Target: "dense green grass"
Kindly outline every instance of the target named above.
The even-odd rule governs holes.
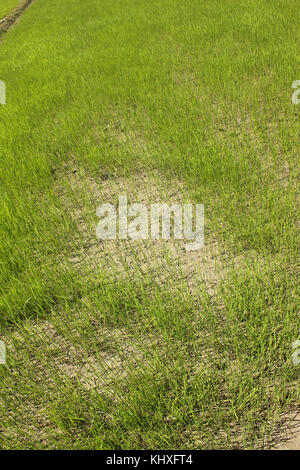
[[[21,0],[0,0],[0,19],[2,18],[10,12],[15,8],[21,3]]]
[[[1,275],[0,326],[8,348],[8,364],[0,368],[2,413],[0,442],[1,448],[256,448],[266,444],[282,412],[299,405],[299,368],[291,363],[291,343],[300,337],[298,278],[299,270],[298,191],[299,108],[291,103],[291,83],[299,78],[300,48],[298,1],[290,0],[288,8],[284,0],[227,1],[169,0],[147,2],[143,0],[35,0],[14,28],[4,36],[0,48],[0,79],[7,83],[7,105],[0,107],[1,223]],[[176,272],[163,281],[150,274],[132,277],[127,266],[125,279],[100,269],[95,260],[80,270],[69,260],[74,251],[88,252],[88,242],[79,234],[77,213],[63,195],[74,169],[84,181],[87,174],[100,186],[104,180],[156,170],[169,179],[175,176],[182,180],[194,201],[206,204],[206,250],[215,238],[231,259],[241,255],[240,268],[228,269],[212,295],[200,281],[191,294],[184,284],[175,288]],[[86,187],[74,188],[73,201],[78,206],[89,197]],[[86,385],[87,363],[92,367],[91,384]],[[86,206],[93,217],[97,205]],[[128,137],[117,140],[116,132]],[[110,366],[113,378],[105,370]]]

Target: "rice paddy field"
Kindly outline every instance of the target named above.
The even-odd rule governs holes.
[[[0,339],[6,347],[6,362],[0,365],[0,449],[257,449],[300,448],[300,356],[291,348],[300,340],[299,291],[299,164],[300,106],[292,102],[293,82],[300,79],[300,12],[298,0],[186,0],[34,0],[9,29],[1,32],[0,57],[0,80],[6,84],[6,105],[0,105],[0,171],[1,191],[0,222]],[[96,238],[97,206],[107,203],[117,206],[120,195],[126,194],[130,203],[204,204],[205,214],[205,245],[197,251],[186,251],[181,240],[100,240]],[[18,1],[0,0],[1,19],[19,5]]]

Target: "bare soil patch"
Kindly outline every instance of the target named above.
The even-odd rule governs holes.
[[[284,420],[282,425],[274,437],[275,443],[271,449],[278,450],[300,450],[300,414],[299,410],[289,414]]]
[[[168,240],[129,240],[96,240],[96,225],[99,220],[96,216],[96,209],[100,204],[109,203],[117,209],[120,195],[126,195],[128,199],[128,205],[135,203],[141,203],[150,208],[151,204],[157,203],[176,204],[192,203],[186,188],[176,177],[167,179],[158,173],[147,174],[142,172],[126,177],[98,181],[83,170],[75,170],[58,179],[58,190],[62,196],[63,204],[70,213],[74,223],[75,232],[69,261],[79,268],[102,269],[119,276],[125,273],[133,275],[138,274],[150,274],[159,282],[168,282],[168,278],[172,275],[172,283],[180,285],[183,281],[192,290],[198,283],[205,284],[209,294],[213,294],[218,282],[226,276],[231,269],[238,269],[244,264],[246,257],[255,259],[256,254],[252,252],[237,256],[232,254],[218,242],[212,231],[205,229],[205,241],[203,249],[188,252],[185,248],[186,240],[176,240],[172,237]],[[210,222],[205,218],[205,228]]]

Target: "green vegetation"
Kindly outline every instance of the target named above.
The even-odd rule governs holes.
[[[0,333],[7,346],[7,364],[0,366],[0,447],[4,449],[159,449],[254,448],[267,447],[283,412],[299,407],[299,367],[291,363],[291,343],[300,338],[299,297],[299,232],[298,228],[299,126],[300,106],[291,104],[292,82],[300,78],[300,13],[297,0],[255,1],[177,0],[150,1],[142,0],[35,0],[15,26],[3,37],[0,47],[0,79],[7,83],[7,104],[0,107],[1,228],[0,235]],[[97,205],[117,200],[119,180],[130,184],[132,198],[142,180],[146,195],[153,190],[152,178],[167,191],[175,187],[174,203],[180,192],[176,182],[181,181],[187,198],[196,203],[204,203],[206,214],[206,244],[196,258],[164,257],[154,244],[109,245],[105,254],[95,235]],[[192,286],[188,281],[186,259],[205,271],[207,258],[218,269],[217,277],[194,276]],[[214,246],[218,246],[216,255],[211,255]]]
[[[9,13],[21,3],[21,0],[0,0],[0,19],[2,18]]]

